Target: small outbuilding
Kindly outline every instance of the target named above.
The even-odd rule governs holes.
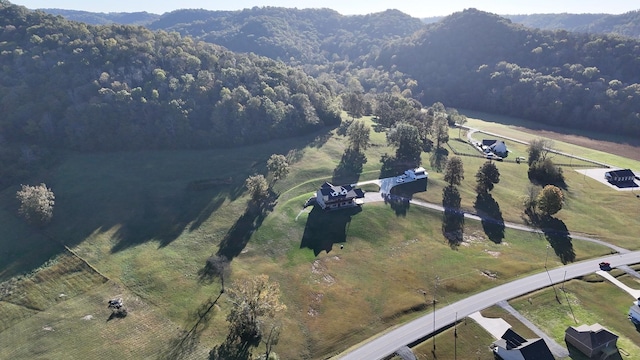
[[[504,360],[556,360],[545,342],[542,338],[526,339],[521,336],[511,329],[508,329],[499,340],[495,341],[492,345],[492,347],[495,357]]]
[[[605,178],[608,182],[613,183],[630,182],[634,180],[635,176],[634,172],[629,169],[623,169],[619,170],[615,170],[609,171],[605,173]]]
[[[316,195],[316,202],[321,208],[330,210],[358,206],[362,203],[358,199],[364,198],[364,193],[362,189],[355,188],[355,185],[340,185],[336,186],[326,181],[317,192]]]
[[[583,325],[576,327],[570,327],[565,330],[565,343],[572,346],[590,359],[605,359],[609,356],[618,353],[617,344],[618,336],[610,332],[601,325],[596,323],[592,325]]]

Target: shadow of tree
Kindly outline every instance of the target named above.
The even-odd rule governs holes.
[[[390,193],[385,196],[384,200],[386,204],[389,204],[396,214],[396,216],[406,216],[407,212],[410,207],[410,202],[415,193],[423,192],[427,190],[427,186],[428,182],[426,178],[397,185],[390,189]]]
[[[345,119],[347,120],[343,120],[338,128],[337,127],[336,133],[337,135],[346,136],[347,136],[347,133],[348,129],[354,121],[353,119]]]
[[[542,217],[536,222],[543,232],[547,240],[554,250],[556,254],[560,259],[563,264],[575,261],[576,255],[572,245],[570,234],[565,224],[562,220],[549,216],[545,217]]]
[[[406,169],[412,169],[419,166],[419,160],[407,160],[399,159],[393,156],[386,154],[381,155],[380,163],[382,164],[381,169],[380,178],[384,178],[389,177],[396,176],[403,173]]]
[[[189,314],[190,321],[196,321],[189,331],[185,331],[179,336],[170,341],[167,347],[167,351],[158,357],[158,360],[177,360],[189,357],[195,351],[199,344],[202,332],[208,328],[210,319],[213,315],[212,311],[220,298],[224,292],[224,284],[222,281],[222,287],[220,292],[215,299],[211,298],[204,302],[194,311]]]
[[[239,218],[229,230],[221,242],[217,254],[219,256],[224,256],[229,262],[239,255],[246,246],[250,239],[252,234],[261,226],[268,213],[272,211],[276,203],[277,195],[270,193],[269,197],[259,202],[250,202],[247,207],[244,214]]]
[[[307,248],[313,250],[315,256],[319,255],[323,250],[329,253],[332,249],[334,243],[342,243],[346,242],[346,234],[347,228],[353,216],[362,211],[359,206],[337,210],[326,211],[315,205],[309,214],[301,242],[300,248]]]
[[[490,193],[483,193],[477,195],[474,206],[479,216],[481,216],[483,229],[488,238],[493,242],[497,244],[501,243],[505,236],[505,226],[503,217],[499,205],[495,200]]]
[[[461,197],[457,187],[450,185],[443,189],[443,204],[444,210],[443,217],[442,232],[452,249],[456,249],[463,242],[464,220],[464,212],[460,209],[461,201]]]
[[[348,147],[343,154],[340,162],[333,173],[332,182],[334,184],[351,184],[357,182],[363,170],[363,165],[367,162],[367,158],[362,152],[356,151]]]
[[[446,148],[440,147],[442,148],[435,149],[432,153],[430,157],[430,166],[438,172],[441,172],[444,168],[446,164],[449,152]]]
[[[225,195],[218,191],[190,191],[186,189],[178,193],[161,196],[147,192],[141,192],[135,202],[141,204],[141,208],[132,213],[133,217],[122,226],[114,235],[117,241],[111,250],[112,254],[143,243],[153,239],[159,242],[159,247],[166,247],[181,234],[188,225],[192,231],[199,226],[216,210],[224,203]]]

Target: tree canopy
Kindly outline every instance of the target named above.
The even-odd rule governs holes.
[[[476,192],[479,194],[487,193],[493,190],[495,184],[499,183],[500,179],[500,173],[496,165],[491,161],[487,161],[481,166],[475,176],[476,178]]]
[[[463,163],[461,158],[457,156],[452,156],[454,157],[449,158],[446,164],[445,169],[444,176],[444,180],[451,185],[459,185],[464,178],[464,172]]]

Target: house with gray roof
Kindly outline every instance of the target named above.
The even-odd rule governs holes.
[[[592,325],[583,325],[576,327],[570,327],[565,330],[565,343],[572,346],[590,359],[605,359],[614,354],[618,354],[617,343],[618,336],[610,332],[601,325],[597,323]]]
[[[526,339],[521,336],[511,329],[508,329],[499,340],[495,341],[492,345],[493,352],[496,358],[504,360],[555,360],[555,359],[548,346],[542,338]]]
[[[326,181],[317,192],[316,195],[316,203],[323,209],[332,210],[357,206],[361,204],[360,199],[364,198],[364,193],[362,189],[355,188],[355,185],[333,185]]]

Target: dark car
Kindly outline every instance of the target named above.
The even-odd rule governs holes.
[[[600,262],[599,265],[600,269],[604,271],[610,271],[611,269],[610,263],[606,262]]]

